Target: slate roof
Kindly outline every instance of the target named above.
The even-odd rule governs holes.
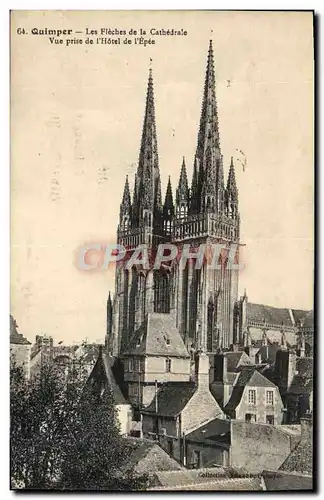
[[[32,344],[23,336],[23,334],[19,333],[17,329],[17,325],[15,320],[11,314],[10,317],[10,344],[30,345]]]
[[[215,419],[202,426],[190,433],[186,437],[186,441],[194,441],[199,443],[203,442],[207,444],[214,444],[218,443],[222,446],[227,447],[230,445],[230,421],[226,419]]]
[[[206,477],[204,481],[194,482],[196,483],[190,482],[169,486],[149,488],[150,490],[161,491],[172,491],[176,490],[185,491],[263,491],[262,483],[260,478],[233,478],[229,479],[225,478],[218,478],[214,479]]]
[[[296,446],[291,452],[281,466],[280,465],[279,471],[292,472],[296,472],[304,474],[312,475],[313,467],[313,442],[312,438],[308,439],[301,439]]]
[[[182,466],[171,457],[161,448],[157,442],[144,439],[125,437],[126,443],[130,445],[133,450],[129,455],[125,469],[130,470],[136,469],[140,466],[140,462],[149,456],[149,465],[146,463],[145,472],[150,473],[158,471],[182,470]]]
[[[296,473],[290,473],[282,471],[263,471],[262,475],[263,477],[265,486],[267,491],[284,491],[297,490],[301,491],[306,490],[313,490],[313,481],[312,477],[308,475],[304,475]]]
[[[127,349],[124,354],[141,355],[154,355],[158,356],[163,355],[190,358],[190,356],[186,348],[179,332],[175,325],[175,320],[173,314],[159,313],[148,313],[148,314],[144,322],[138,330],[134,334]]]
[[[279,325],[294,326],[288,308],[278,308],[261,304],[257,304],[248,302],[247,305],[247,315],[248,321],[262,322],[266,319],[266,323],[274,325]]]
[[[167,382],[160,387],[157,394],[158,402],[158,415],[171,417],[175,417],[181,413],[181,412],[197,390],[197,386],[192,382]],[[150,405],[141,412],[149,414],[152,413],[156,414],[156,398],[155,396]]]
[[[254,367],[247,367],[243,368],[235,384],[230,398],[228,402],[224,408],[225,411],[230,411],[236,409],[241,400],[244,390],[245,386],[262,387],[276,387],[276,385],[269,380],[264,376]]]
[[[303,327],[306,328],[312,328],[314,325],[314,315],[313,310],[309,311],[302,310],[298,310],[294,309],[295,310],[292,310],[294,318],[296,322],[296,323],[301,322]]]
[[[237,352],[227,352],[223,354],[226,356],[227,362],[227,368],[228,372],[233,372],[239,368],[239,366],[246,365],[253,365],[252,361],[247,354],[243,351],[239,351]]]
[[[313,311],[309,311],[305,317],[304,320],[303,324],[303,328],[314,328],[314,313]]]
[[[105,353],[101,352],[95,365],[94,366],[88,379],[88,383],[91,384],[91,381],[95,380],[101,382],[103,382],[106,387],[110,387],[114,396],[114,400],[117,405],[129,404],[126,400],[116,379],[113,373],[113,368],[116,358],[110,356]]]
[[[87,344],[82,346],[82,351],[80,347],[80,351],[77,354],[78,359],[82,359],[83,362],[88,363],[93,363],[98,359],[99,353],[99,345],[97,344]]]

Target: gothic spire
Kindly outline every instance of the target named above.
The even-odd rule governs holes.
[[[152,213],[151,221],[155,210],[161,212],[161,195],[160,176],[158,158],[155,113],[154,97],[152,69],[150,69],[149,74],[146,99],[146,103],[141,143],[137,173],[138,181],[138,193],[139,215],[141,221],[144,217],[143,209]]]
[[[108,296],[107,303],[107,307],[106,328],[105,345],[105,349],[107,352],[111,349],[112,335],[112,329],[113,309],[110,291]]]
[[[168,182],[166,192],[165,200],[164,205],[164,210],[169,210],[174,211],[174,207],[173,198],[171,181],[169,175]]]
[[[197,194],[198,202],[198,207],[203,210],[207,207],[221,210],[223,197],[223,186],[222,157],[220,147],[219,128],[216,96],[215,87],[215,79],[214,62],[212,41],[210,40],[207,62],[207,66],[204,87],[203,98],[197,146],[196,157],[199,161],[198,186]]]
[[[235,171],[233,161],[233,157],[231,157],[231,163],[230,165],[228,177],[226,190],[228,195],[234,202],[238,202],[238,193],[235,176]]]
[[[188,204],[189,198],[189,193],[187,176],[185,160],[185,156],[183,158],[180,175],[179,180],[178,187],[176,191],[176,202],[178,206],[182,202]]]
[[[128,179],[128,175],[126,175],[126,176],[123,195],[122,201],[120,207],[120,223],[124,223],[125,221],[129,222],[131,217],[131,201],[129,185]]]
[[[198,181],[199,165],[199,161],[196,155],[195,157],[193,171],[191,187],[190,200],[190,209],[191,213],[195,213],[197,212],[198,204]]]

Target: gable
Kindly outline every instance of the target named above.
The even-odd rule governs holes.
[[[259,372],[260,371],[255,370],[250,378],[247,383],[246,386],[253,387],[265,387],[276,388],[277,386]]]
[[[175,320],[172,314],[160,313],[149,313],[144,322],[134,334],[127,349],[124,354],[128,354],[137,355],[141,354],[157,356],[171,356],[190,358],[190,356],[186,348],[182,338],[178,330],[175,325]]]

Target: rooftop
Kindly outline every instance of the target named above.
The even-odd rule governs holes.
[[[160,387],[157,394],[157,414],[164,416],[174,417],[179,415],[198,388],[193,382],[167,382]],[[149,406],[142,411],[142,413],[152,413],[156,414],[156,396]]]
[[[186,348],[179,332],[175,325],[175,320],[172,314],[160,313],[149,313],[140,328],[135,332],[125,353],[126,354],[141,355],[139,354],[153,355],[172,356],[189,358],[190,356]]]

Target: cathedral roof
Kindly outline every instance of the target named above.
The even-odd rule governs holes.
[[[247,313],[248,321],[262,322],[265,320],[267,324],[279,325],[294,326],[290,313],[288,308],[278,308],[261,304],[257,304],[248,302],[247,305]]]
[[[124,354],[143,355],[143,354],[157,356],[175,356],[189,358],[190,356],[186,348],[179,332],[175,325],[174,317],[172,314],[162,313],[148,313],[148,314],[144,322],[141,326],[134,334],[127,349]]]

